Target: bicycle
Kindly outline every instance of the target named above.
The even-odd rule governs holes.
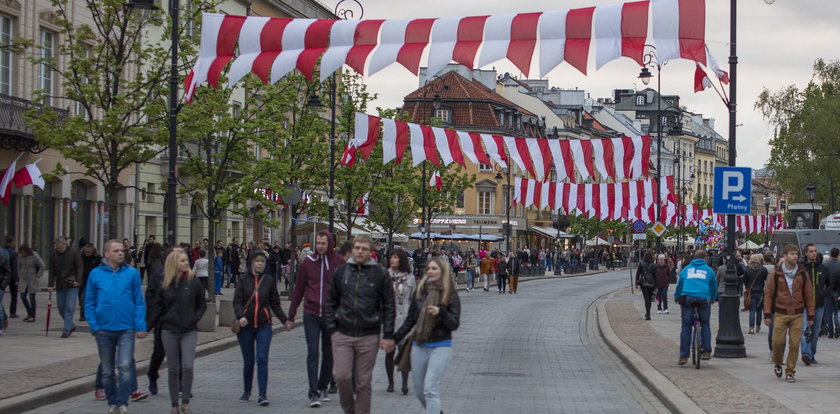
[[[693,306],[693,319],[692,336],[691,351],[692,363],[696,369],[700,369],[700,362],[703,349],[702,347],[701,336],[702,329],[697,306]]]

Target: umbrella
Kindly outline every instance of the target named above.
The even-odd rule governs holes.
[[[48,305],[47,312],[46,325],[46,329],[45,336],[48,336],[50,321],[51,312],[52,304],[51,300],[52,298],[52,290],[49,291]]]

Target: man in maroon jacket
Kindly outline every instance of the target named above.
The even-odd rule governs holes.
[[[344,258],[334,251],[335,245],[334,236],[326,230],[322,230],[315,237],[315,252],[300,263],[299,271],[295,285],[286,326],[287,330],[293,329],[295,315],[302,299],[304,303],[304,310],[303,321],[308,353],[307,358],[307,369],[309,381],[309,391],[310,407],[319,407],[322,401],[329,401],[329,396],[327,388],[331,381],[333,363],[331,341],[325,325],[326,302],[328,294],[329,284],[334,270],[345,262]],[[319,351],[318,346],[319,337],[321,341],[321,348],[322,358],[320,374],[318,368]]]

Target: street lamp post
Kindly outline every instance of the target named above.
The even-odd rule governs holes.
[[[512,231],[512,227],[510,223],[510,208],[511,200],[510,191],[511,183],[510,185],[511,176],[510,165],[497,172],[495,177],[498,182],[502,179],[501,173],[505,172],[507,184],[505,186],[505,204],[506,220],[503,227],[503,230],[505,238],[505,245],[506,253],[510,253],[510,235]]]
[[[741,358],[746,357],[744,338],[740,323],[740,295],[738,289],[738,278],[735,261],[735,252],[736,248],[735,237],[735,228],[736,222],[735,215],[727,215],[726,247],[727,266],[724,278],[725,290],[720,296],[719,319],[719,328],[714,353],[714,357],[727,358]],[[737,155],[736,147],[737,113],[736,97],[737,73],[737,0],[730,0],[730,48],[729,65],[730,71],[729,98],[728,102],[729,120],[728,165],[735,166]]]
[[[769,245],[769,225],[771,197],[769,196],[769,192],[765,193],[764,201],[766,218],[765,235],[765,247]]]
[[[644,65],[641,72],[638,77],[645,85],[648,85],[652,75],[647,66],[655,66],[657,70],[657,117],[656,121],[657,129],[657,184],[661,185],[662,168],[661,161],[662,133],[661,78],[661,68],[663,64],[659,62],[655,52],[655,47],[651,45],[644,45],[652,49],[643,56]],[[661,221],[661,192],[656,190],[655,199],[656,207],[655,205],[656,222]],[[662,244],[661,237],[657,235],[656,242],[656,253],[662,252]],[[654,124],[649,122],[649,127]],[[642,161],[647,163],[647,160]]]
[[[806,187],[806,191],[808,199],[811,204],[812,210],[812,228],[816,229],[819,228],[815,206],[814,204],[815,198],[816,185],[810,182]]]
[[[178,154],[177,139],[178,87],[179,87],[178,64],[179,34],[179,0],[170,0],[171,34],[171,61],[169,83],[168,127],[169,131],[167,191],[165,198],[165,204],[167,224],[166,242],[168,246],[175,246],[177,238],[177,188],[176,163]],[[137,10],[157,10],[156,0],[129,0],[126,4],[126,11]]]

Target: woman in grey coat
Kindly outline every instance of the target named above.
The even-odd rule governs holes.
[[[391,277],[395,292],[395,307],[396,313],[394,326],[397,327],[401,326],[405,320],[415,292],[415,280],[410,267],[407,253],[401,249],[395,249],[389,258],[389,266],[388,271]],[[394,379],[393,375],[394,371],[396,350],[385,354],[386,373],[388,377],[388,384],[387,392],[394,392]],[[401,370],[402,380],[402,385],[401,390],[404,396],[408,394],[408,380],[409,372],[406,370]],[[403,349],[403,344],[397,344],[399,349]]]
[[[19,248],[18,268],[19,280],[19,289],[22,302],[27,312],[27,317],[23,322],[35,322],[36,312],[36,303],[35,296],[40,288],[39,282],[45,270],[45,264],[39,255],[30,248],[29,244],[22,244]]]

